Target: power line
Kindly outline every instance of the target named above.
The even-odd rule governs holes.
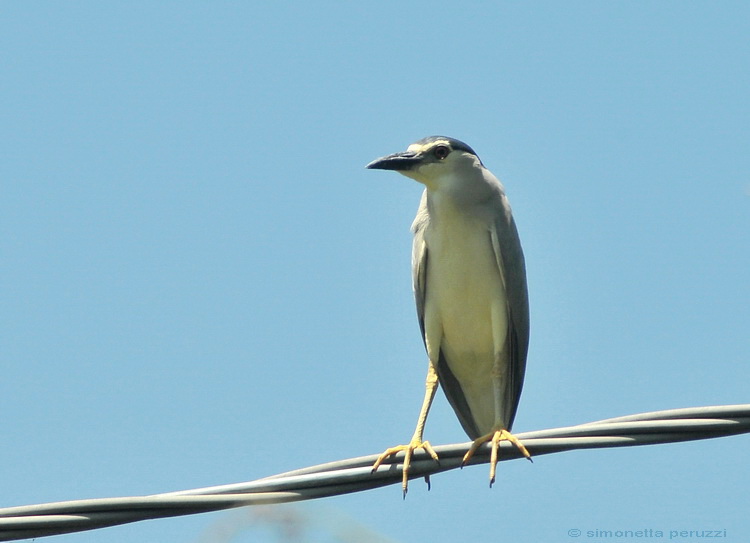
[[[400,454],[386,460],[376,473],[370,472],[377,455],[372,455],[326,463],[247,482],[145,496],[80,500],[4,508],[0,509],[0,541],[33,538],[89,530],[144,520],[194,514],[252,505],[292,502],[357,492],[401,482],[401,461],[404,456]],[[750,432],[750,404],[677,409],[638,414],[565,427],[515,434],[534,456],[579,449],[638,446],[722,437]],[[410,469],[411,478],[423,477],[458,468],[470,442],[434,447],[440,458],[439,465],[422,451],[415,452]],[[509,460],[521,457],[517,449],[506,442],[501,442],[500,460]],[[489,459],[489,445],[477,452],[469,464],[487,463]]]

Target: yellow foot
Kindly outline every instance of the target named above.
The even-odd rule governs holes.
[[[434,460],[439,462],[438,456],[428,441],[422,441],[414,438],[408,445],[401,445],[389,448],[379,456],[373,465],[372,472],[375,472],[385,459],[400,452],[405,451],[405,456],[403,461],[402,476],[402,483],[403,495],[405,499],[408,488],[408,477],[411,460],[414,450],[421,448],[427,452]]]
[[[462,461],[462,467],[466,464],[475,453],[484,443],[491,442],[492,445],[490,463],[490,488],[495,481],[496,467],[498,459],[498,450],[500,441],[508,441],[517,447],[522,454],[528,459],[532,461],[530,454],[523,444],[513,435],[505,429],[501,428],[493,431],[475,440],[469,450],[465,455]]]

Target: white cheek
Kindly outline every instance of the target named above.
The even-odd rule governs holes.
[[[411,170],[398,172],[403,175],[416,181],[427,186],[428,184],[428,180],[419,169],[416,170]]]
[[[425,167],[420,167],[412,170],[408,170],[397,172],[399,173],[424,185],[428,185],[429,181],[424,171]]]

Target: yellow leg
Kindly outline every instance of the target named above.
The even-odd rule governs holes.
[[[492,447],[490,461],[490,487],[494,483],[496,474],[496,467],[498,460],[498,450],[500,441],[508,441],[517,447],[524,456],[531,461],[531,455],[522,443],[512,434],[508,430],[501,428],[497,428],[491,432],[475,440],[469,450],[462,459],[462,466],[466,464],[479,448],[485,443],[490,442]]]
[[[510,392],[507,387],[507,371],[506,362],[508,358],[506,354],[507,344],[507,337],[503,334],[497,334],[493,336],[495,344],[495,355],[491,375],[493,385],[494,403],[494,424],[490,432],[476,439],[462,459],[462,467],[466,464],[481,446],[487,442],[491,442],[490,471],[490,488],[495,480],[499,445],[500,441],[508,441],[516,447],[528,460],[532,461],[530,453],[525,447],[507,428],[507,396]],[[493,327],[495,322],[504,322],[504,317],[500,316],[501,307],[493,307]],[[517,397],[514,403],[518,402]]]
[[[416,428],[412,438],[409,444],[392,447],[385,450],[377,459],[373,465],[372,471],[375,472],[385,459],[400,452],[405,451],[402,472],[402,483],[403,495],[405,498],[408,488],[408,477],[411,460],[414,450],[421,448],[425,450],[435,461],[438,461],[438,456],[428,441],[423,441],[423,432],[426,421],[438,384],[438,379],[437,374],[432,364],[430,362],[426,382],[426,389]]]

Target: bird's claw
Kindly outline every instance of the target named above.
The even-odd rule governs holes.
[[[524,445],[512,434],[508,430],[500,428],[476,439],[462,459],[461,468],[467,463],[481,446],[487,442],[491,442],[490,471],[490,488],[495,481],[496,473],[496,467],[498,460],[498,455],[499,443],[502,441],[508,441],[512,444],[530,461],[532,461],[530,454]]]
[[[412,456],[414,451],[421,448],[425,451],[437,462],[439,462],[438,456],[428,441],[423,441],[418,439],[414,439],[408,444],[404,445],[400,445],[386,449],[383,453],[379,455],[372,467],[372,472],[375,472],[385,459],[400,452],[405,452],[402,470],[402,483],[403,497],[405,498],[408,491],[408,479]],[[429,476],[426,476],[426,480],[429,488]]]

